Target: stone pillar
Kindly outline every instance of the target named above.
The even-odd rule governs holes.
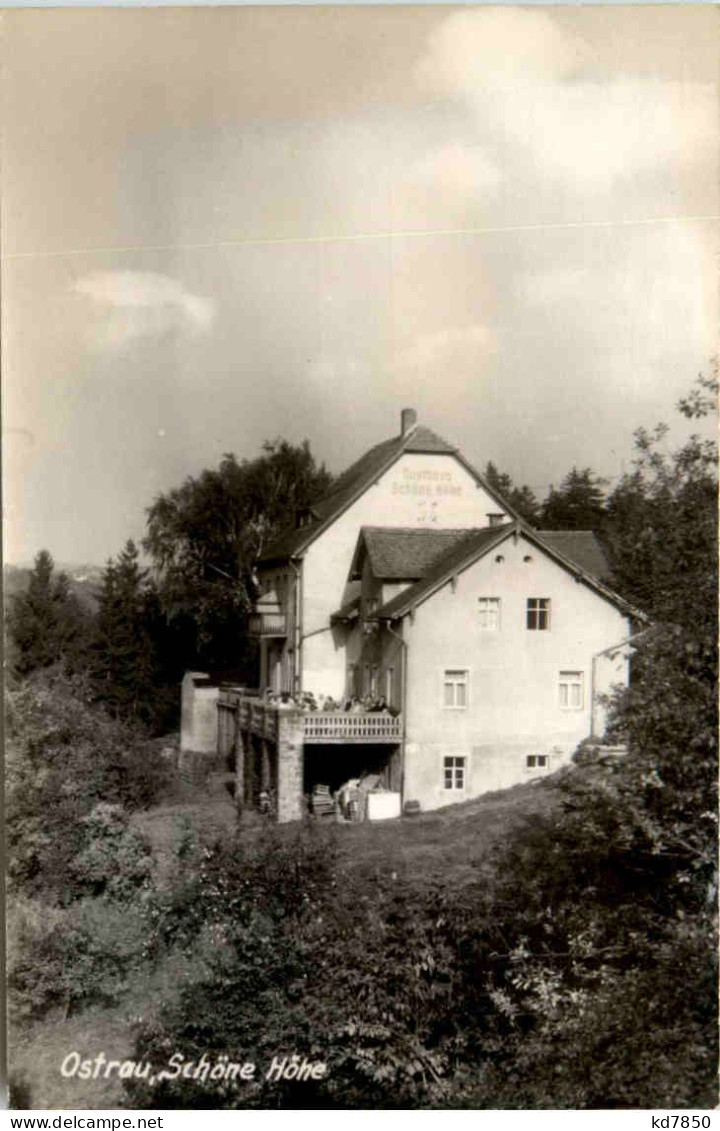
[[[182,684],[181,740],[180,745],[181,750],[207,754],[216,754],[218,741],[217,718],[217,704],[219,696],[219,687],[211,682],[207,674],[195,672],[186,672]]]
[[[301,819],[304,815],[303,788],[303,767],[304,763],[303,748],[304,743],[303,712],[295,710],[280,709],[278,713],[277,770],[277,819],[280,824]]]

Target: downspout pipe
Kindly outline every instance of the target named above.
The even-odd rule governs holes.
[[[302,602],[301,597],[302,570],[300,564],[291,558],[290,565],[293,571],[295,580],[294,589],[293,658],[293,694],[301,691],[302,666],[301,662],[302,658],[301,651],[302,644],[301,617]]]
[[[402,667],[401,690],[402,718],[401,749],[401,813],[404,800],[407,724],[407,667],[408,645],[406,640],[392,628],[390,620],[383,624],[387,630],[400,644],[402,648]]]
[[[633,634],[619,642],[594,654],[591,661],[591,700],[590,738],[595,738],[595,716],[596,694],[597,666],[597,661],[604,656],[616,651],[633,643],[648,635],[651,631],[650,627],[640,632]]]

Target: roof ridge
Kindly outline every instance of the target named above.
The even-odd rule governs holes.
[[[459,462],[478,484],[486,490],[512,519],[518,518],[515,511],[468,461],[457,446],[450,443],[426,425],[417,421],[405,434],[396,435],[376,444],[357,459],[337,478],[325,496],[312,502],[311,510],[317,520],[310,525],[287,531],[272,540],[259,560],[266,561],[300,555],[315,538],[320,534],[375,481],[387,472],[404,453],[452,456]]]
[[[363,525],[360,529],[363,531],[375,531],[393,533],[441,533],[455,531],[459,532],[477,530],[485,528],[480,526],[472,527],[459,526],[455,527],[435,527],[429,526],[425,527],[415,526],[387,526]]]

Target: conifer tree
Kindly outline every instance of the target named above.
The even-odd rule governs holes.
[[[95,651],[94,675],[99,696],[114,714],[144,721],[151,712],[152,689],[159,676],[151,614],[152,590],[147,573],[139,564],[139,553],[131,539],[115,560],[110,559],[104,572],[98,612]]]
[[[485,470],[485,477],[489,485],[493,488],[517,511],[521,518],[531,525],[537,525],[540,504],[529,486],[516,487],[511,477],[505,472],[500,472],[492,461],[488,461]]]
[[[602,528],[605,516],[603,487],[606,483],[589,468],[580,470],[574,466],[563,480],[559,488],[552,488],[542,508],[540,520],[544,529],[571,530],[591,530],[596,532]]]
[[[53,558],[46,549],[37,554],[29,579],[27,591],[14,597],[8,620],[8,628],[13,657],[12,665],[18,675],[25,676],[39,668],[47,667],[55,663],[71,663],[81,645],[86,619],[76,598],[71,593],[67,576],[63,573],[55,575]]]

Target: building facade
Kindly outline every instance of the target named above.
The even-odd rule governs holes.
[[[543,532],[530,529],[454,447],[417,422],[414,411],[403,410],[400,434],[370,450],[336,481],[329,495],[297,518],[296,527],[267,547],[256,564],[260,593],[252,623],[260,642],[260,692],[285,693],[297,702],[303,692],[340,703],[361,700],[387,705],[394,725],[386,731],[394,741],[374,742],[371,724],[363,740],[357,722],[344,743],[341,715],[325,723],[316,718],[304,725],[308,739],[300,778],[305,793],[321,780],[335,787],[347,778],[369,770],[383,772],[386,786],[427,810],[548,773],[568,761],[578,742],[605,729],[601,696],[628,679],[628,643],[638,613],[606,585],[607,565],[592,532]]]

